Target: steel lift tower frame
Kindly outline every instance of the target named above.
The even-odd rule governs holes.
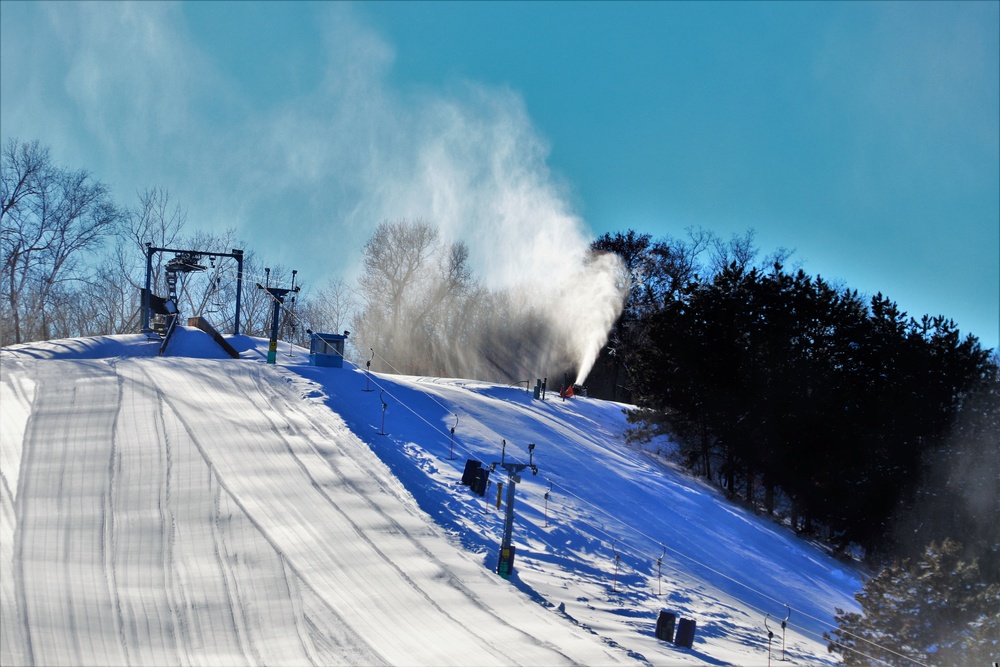
[[[512,535],[514,519],[514,509],[515,487],[521,480],[520,473],[526,469],[530,469],[533,475],[537,475],[539,469],[533,463],[533,451],[535,447],[534,443],[528,444],[529,454],[529,463],[505,463],[505,449],[506,443],[504,439],[501,462],[495,462],[491,464],[491,470],[495,470],[498,466],[506,470],[508,475],[506,496],[505,521],[504,531],[499,553],[496,573],[504,579],[509,579],[513,569],[515,549],[512,543]]]
[[[150,301],[152,274],[152,261],[155,253],[164,252],[169,252],[198,261],[204,256],[214,257],[230,257],[237,260],[237,282],[234,327],[234,335],[240,335],[240,315],[242,287],[244,250],[234,248],[231,253],[207,252],[199,250],[193,250],[153,247],[151,243],[146,242],[146,285],[143,297],[142,333],[149,335],[153,331],[150,325]]]

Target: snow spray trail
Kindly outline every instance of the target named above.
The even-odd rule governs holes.
[[[551,342],[536,348],[527,329],[518,348],[532,351],[528,366],[536,369],[573,367],[579,371],[578,383],[587,375],[624,303],[623,271],[617,256],[590,257],[591,230],[574,209],[571,188],[548,166],[550,147],[533,123],[522,96],[508,87],[462,82],[443,94],[408,94],[396,89],[391,82],[392,47],[345,5],[335,7],[331,28],[337,36],[329,40],[332,72],[350,71],[350,77],[335,76],[310,103],[280,117],[265,141],[254,143],[259,164],[282,164],[279,181],[298,190],[307,182],[311,201],[326,200],[332,191],[352,193],[347,199],[338,194],[321,207],[325,214],[300,216],[305,219],[342,220],[335,239],[317,226],[316,239],[331,238],[308,251],[322,276],[330,263],[349,266],[354,261],[348,249],[360,248],[381,221],[404,218],[425,220],[439,229],[444,242],[463,241],[469,248],[469,267],[489,291],[510,293],[515,300],[524,301],[538,324],[551,333]],[[270,173],[266,183],[245,184],[245,191],[251,199],[267,197],[277,184]],[[257,178],[240,168],[241,178]],[[450,340],[452,346],[463,347],[462,341]]]

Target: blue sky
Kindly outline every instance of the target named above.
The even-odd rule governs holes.
[[[945,314],[991,348],[1000,343],[1000,2],[719,3],[138,3],[24,3],[0,2],[0,122],[3,138],[40,139],[64,165],[86,168],[111,185],[121,203],[134,203],[136,190],[159,185],[188,211],[189,227],[218,231],[231,227],[270,262],[298,269],[303,279],[321,285],[330,275],[353,275],[362,243],[381,219],[424,217],[470,243],[478,269],[491,281],[515,280],[516,273],[558,268],[558,255],[576,256],[551,239],[574,246],[604,232],[629,229],[679,237],[689,225],[727,236],[753,228],[763,252],[789,247],[804,269],[870,294],[881,290],[912,315]]]

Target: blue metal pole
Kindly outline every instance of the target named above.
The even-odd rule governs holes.
[[[273,301],[271,334],[269,343],[269,347],[266,364],[275,364],[277,347],[279,323],[280,307],[282,300],[280,297],[274,297]]]
[[[152,248],[150,242],[146,242],[146,275],[145,292],[143,296],[143,306],[142,333],[147,334],[151,331],[149,323],[150,317],[149,313],[150,309],[150,300],[151,280],[152,270],[151,266],[152,258]]]

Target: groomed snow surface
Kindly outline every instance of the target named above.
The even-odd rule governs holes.
[[[230,337],[242,358],[230,360],[206,333],[182,327],[159,358],[159,343],[141,335],[55,341],[3,348],[0,357],[0,665],[564,665],[767,665],[766,615],[775,635],[769,646],[775,664],[833,664],[821,634],[832,627],[835,606],[855,610],[853,595],[861,586],[860,574],[782,528],[723,500],[715,490],[673,468],[658,453],[625,445],[623,405],[585,398],[535,400],[525,389],[470,381],[371,374],[347,364],[341,369],[309,366],[306,351],[282,342],[276,366],[265,365],[267,341],[248,337]],[[466,459],[527,463],[530,442],[538,474],[525,470],[515,490],[515,573],[508,582],[494,573],[505,511],[496,507],[496,482],[509,480],[498,466],[484,499],[460,483]],[[654,627],[661,608],[698,623],[694,643],[689,650],[655,639]],[[779,626],[791,609],[786,632]]]

